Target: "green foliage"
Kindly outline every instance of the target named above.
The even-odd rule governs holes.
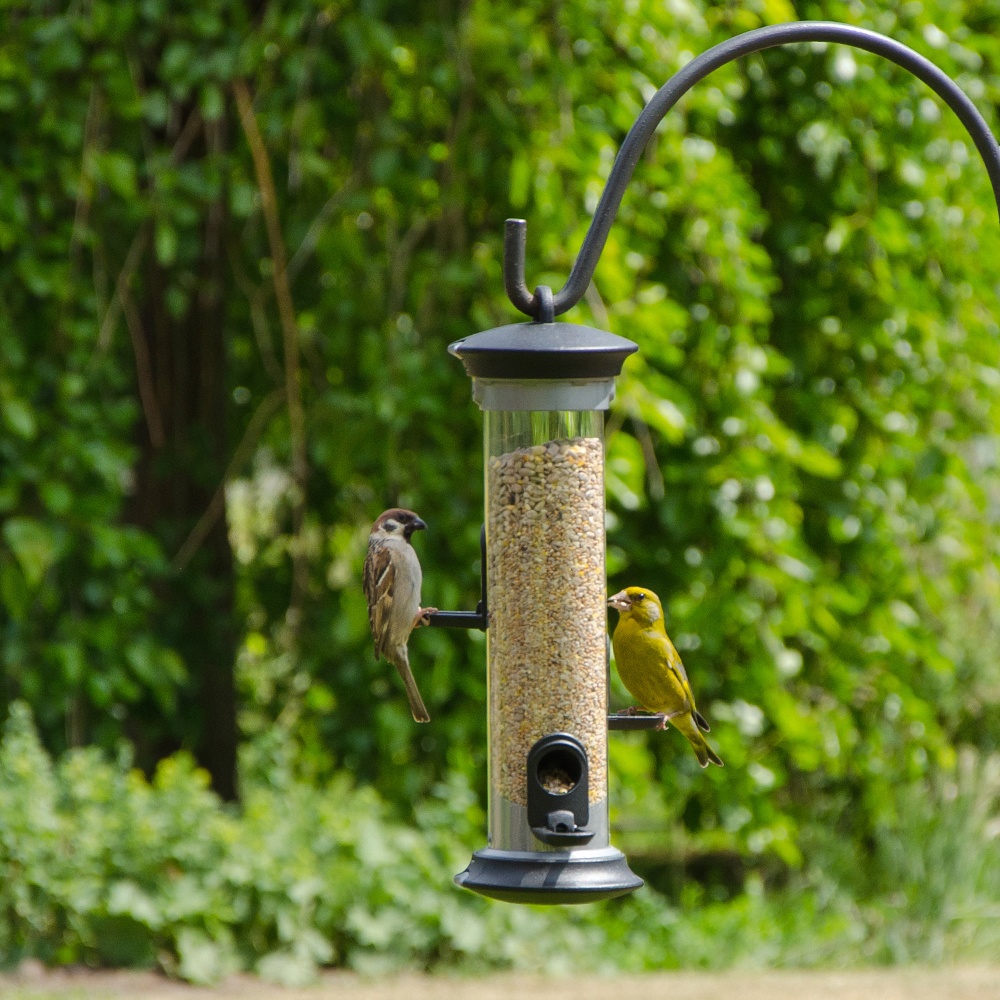
[[[678,167],[690,163],[687,188],[643,165],[649,190],[683,191],[666,220],[636,198],[623,243],[642,255],[634,279],[619,270],[615,328],[644,344],[629,419],[655,409],[649,388],[677,404],[687,423],[685,438],[657,447],[664,497],[650,467],[648,496],[618,497],[620,526],[609,538],[629,561],[612,586],[640,579],[670,596],[670,627],[719,725],[721,753],[735,767],[706,781],[661,741],[647,770],[661,781],[663,818],[677,818],[704,843],[737,844],[800,864],[799,830],[828,822],[847,840],[863,841],[894,803],[893,788],[926,773],[952,770],[957,735],[990,749],[996,744],[995,701],[976,693],[994,685],[995,661],[979,647],[996,599],[995,537],[987,500],[996,486],[989,443],[996,412],[996,211],[985,175],[970,158],[971,143],[919,84],[874,59],[832,50],[772,52],[717,89],[715,104],[677,118]],[[975,91],[965,70],[989,57],[992,42],[967,30],[934,58]],[[934,11],[915,15],[879,14],[874,24],[920,49],[933,34]],[[851,21],[850,7],[804,6],[801,15]],[[700,181],[695,171],[736,170],[735,178]],[[669,169],[670,129],[656,151]],[[642,303],[656,280],[662,303]]]
[[[768,962],[885,959],[979,947],[983,908],[997,899],[983,847],[952,872],[941,860],[979,837],[993,798],[963,789],[959,747],[990,754],[1000,743],[996,498],[1000,246],[991,191],[968,136],[920,83],[873,57],[828,46],[772,51],[718,71],[669,115],[640,164],[586,300],[569,315],[638,340],[608,423],[609,584],[655,588],[727,766],[704,774],[671,734],[622,734],[611,741],[615,838],[646,863],[716,852],[744,859],[754,869],[744,894],[724,903],[691,884],[579,915],[527,915],[452,895],[446,883],[483,824],[461,781],[483,799],[485,734],[483,638],[422,629],[410,654],[434,723],[412,725],[396,680],[372,659],[359,576],[369,522],[385,506],[414,507],[431,525],[419,544],[428,605],[475,607],[482,491],[479,417],[447,342],[510,319],[500,280],[502,219],[516,212],[529,220],[529,282],[562,284],[623,136],[650,93],[695,53],[739,31],[794,16],[864,23],[912,45],[954,75],[992,120],[998,57],[993,0],[884,4],[603,0],[377,4],[100,3],[61,12],[24,0],[0,13],[0,647],[5,699],[30,702],[48,748],[89,742],[112,750],[120,737],[194,747],[200,721],[190,702],[204,622],[163,594],[180,579],[201,608],[218,582],[196,558],[180,577],[168,568],[191,526],[179,517],[146,524],[135,500],[137,455],[154,435],[122,294],[129,288],[141,323],[179,321],[221,301],[229,450],[220,457],[207,443],[209,418],[173,453],[149,461],[212,494],[245,433],[253,456],[226,489],[236,606],[241,730],[249,739],[243,815],[222,812],[183,757],[167,758],[152,786],[87,750],[50,767],[21,727],[21,785],[10,778],[12,840],[36,860],[10,872],[9,945],[60,960],[159,961],[196,979],[259,960],[277,977],[305,975],[316,961],[448,961],[459,952],[487,964],[540,961],[541,935],[623,965],[746,959],[757,947]],[[234,79],[248,79],[275,178],[301,351],[308,466],[301,526],[287,411],[268,406],[285,385],[270,245],[255,169],[231,99]],[[785,914],[754,880],[777,870],[797,894]],[[217,279],[203,273],[208,233],[224,259]],[[105,955],[101,920],[131,952]],[[305,592],[290,602],[296,559],[307,562]],[[343,771],[378,792],[349,789]],[[385,865],[363,853],[385,843]]]
[[[151,784],[130,768],[127,755],[112,763],[94,749],[72,751],[55,767],[39,743],[26,706],[15,702],[0,749],[0,948],[9,963],[28,953],[50,961],[161,966],[191,981],[210,982],[238,968],[253,968],[272,981],[308,983],[318,964],[336,963],[367,969],[450,963],[466,957],[491,966],[545,955],[537,948],[559,948],[559,941],[532,945],[545,918],[513,908],[491,908],[484,899],[453,889],[449,879],[468,859],[462,840],[481,827],[482,816],[463,781],[440,787],[419,811],[415,827],[392,824],[373,791],[353,789],[343,777],[321,791],[293,778],[286,746],[272,738],[260,741],[245,759],[245,802],[240,816],[226,810],[206,787],[207,777],[184,756],[163,760]]]
[[[582,907],[532,908],[493,903],[452,886],[451,875],[465,865],[484,818],[465,780],[456,776],[436,787],[407,826],[392,821],[376,794],[340,779],[321,789],[296,777],[288,741],[275,730],[248,747],[244,757],[244,807],[240,815],[221,805],[185,754],[163,760],[152,783],[130,768],[126,750],[113,762],[93,748],[71,751],[55,766],[41,746],[26,705],[14,703],[0,745],[0,947],[7,965],[33,955],[47,962],[153,966],[193,982],[210,983],[235,970],[248,969],[273,982],[308,985],[320,965],[345,965],[370,974],[404,968],[591,970],[832,963],[969,958],[993,954],[997,942],[992,915],[1000,890],[996,830],[985,818],[1000,789],[996,759],[981,767],[970,755],[959,782],[930,794],[916,786],[907,790],[898,823],[880,834],[878,847],[886,886],[896,890],[885,903],[855,904],[831,872],[818,867],[792,889],[768,899],[758,878],[735,904],[707,903],[693,890],[674,908],[648,889],[620,902]],[[818,846],[817,855],[844,849],[841,841]]]
[[[778,53],[721,71],[671,115],[639,168],[596,276],[596,293],[571,314],[635,338],[643,352],[628,368],[608,431],[612,588],[639,580],[667,595],[672,631],[712,712],[728,770],[702,776],[671,739],[640,740],[632,766],[623,740],[619,817],[626,826],[644,818],[660,832],[634,841],[681,844],[677,820],[701,847],[773,852],[795,866],[801,826],[830,814],[846,837],[867,837],[897,783],[952,765],[958,736],[993,747],[993,662],[969,636],[986,629],[996,578],[986,496],[991,487],[989,431],[996,398],[995,225],[991,191],[956,123],[896,68],[830,51]],[[271,704],[247,709],[248,726],[288,712],[319,759],[320,748],[404,802],[429,781],[435,759],[476,774],[483,738],[477,639],[424,633],[413,642],[436,722],[433,733],[418,732],[371,661],[358,582],[366,525],[379,508],[397,500],[431,516],[423,551],[429,601],[438,606],[473,605],[478,484],[474,410],[460,403],[468,387],[444,356],[444,343],[471,328],[450,306],[464,297],[476,326],[498,322],[499,235],[504,197],[528,218],[531,280],[557,284],[582,236],[614,151],[649,88],[716,35],[754,26],[756,17],[710,6],[682,17],[657,5],[567,5],[551,25],[542,6],[520,5],[507,18],[475,8],[464,22],[456,70],[444,71],[431,35],[398,27],[378,88],[387,104],[370,165],[375,186],[364,211],[318,245],[318,258],[337,294],[301,299],[340,380],[312,401],[314,475],[344,486],[316,524],[328,524],[328,598],[310,612],[335,666],[282,649],[281,601],[268,610],[267,595],[283,540],[265,535],[245,563],[244,594],[255,629],[243,655],[247,692]],[[968,34],[947,50],[928,50],[955,74],[990,51],[988,38]],[[925,50],[928,11],[878,23]],[[421,233],[425,211],[438,216],[438,241],[403,257],[399,232]],[[452,198],[461,200],[467,250],[448,265]],[[437,95],[481,109],[466,122],[439,117]],[[251,511],[270,474],[266,464],[239,488]],[[423,209],[411,186],[426,171],[438,199]],[[406,264],[410,281],[394,315],[393,268]],[[453,162],[464,178],[447,195],[436,163]],[[468,132],[435,159],[446,120]],[[851,9],[833,4],[801,14],[852,20]],[[329,424],[347,404],[365,420]]]

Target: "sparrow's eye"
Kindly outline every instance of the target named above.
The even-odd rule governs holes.
[[[399,524],[392,520],[387,520],[384,525],[387,531],[392,532],[399,528]]]

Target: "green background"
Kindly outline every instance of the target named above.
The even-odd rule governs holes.
[[[483,636],[424,629],[410,641],[411,662],[434,722],[414,725],[397,679],[373,658],[360,576],[369,524],[388,505],[413,507],[431,526],[418,540],[427,606],[474,608],[482,502],[481,419],[448,342],[515,319],[500,281],[503,219],[528,219],[528,283],[562,286],[623,136],[651,93],[695,54],[745,29],[796,18],[843,20],[889,33],[953,75],[996,129],[999,6],[992,2],[831,3],[574,0],[570,2],[94,3],[8,2],[0,19],[0,695],[12,712],[0,766],[3,955],[150,964],[206,981],[238,965],[297,982],[323,962],[551,964],[569,954],[612,965],[881,961],[980,953],[991,944],[1000,895],[994,846],[1000,695],[997,561],[1000,242],[992,193],[970,138],[930,91],[897,67],[843,47],[802,45],[748,58],[714,73],[667,116],[641,160],[586,299],[566,316],[637,340],[608,420],[609,586],[646,585],[663,596],[668,623],[727,768],[702,772],[676,732],[611,737],[613,837],[652,886],[633,901],[571,912],[516,911],[456,894],[448,881],[481,838],[486,769]],[[271,207],[235,96],[248,91],[278,200]],[[52,857],[68,839],[77,845],[57,876]],[[289,299],[275,274],[288,259]]]

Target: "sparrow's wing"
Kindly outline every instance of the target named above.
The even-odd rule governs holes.
[[[369,547],[364,567],[363,586],[367,600],[369,619],[374,641],[376,660],[383,653],[394,595],[395,567],[389,548],[381,546]]]

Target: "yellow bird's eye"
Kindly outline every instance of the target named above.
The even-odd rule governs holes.
[[[644,593],[640,593],[636,595],[635,594],[635,599],[640,601],[644,600],[646,595]]]

